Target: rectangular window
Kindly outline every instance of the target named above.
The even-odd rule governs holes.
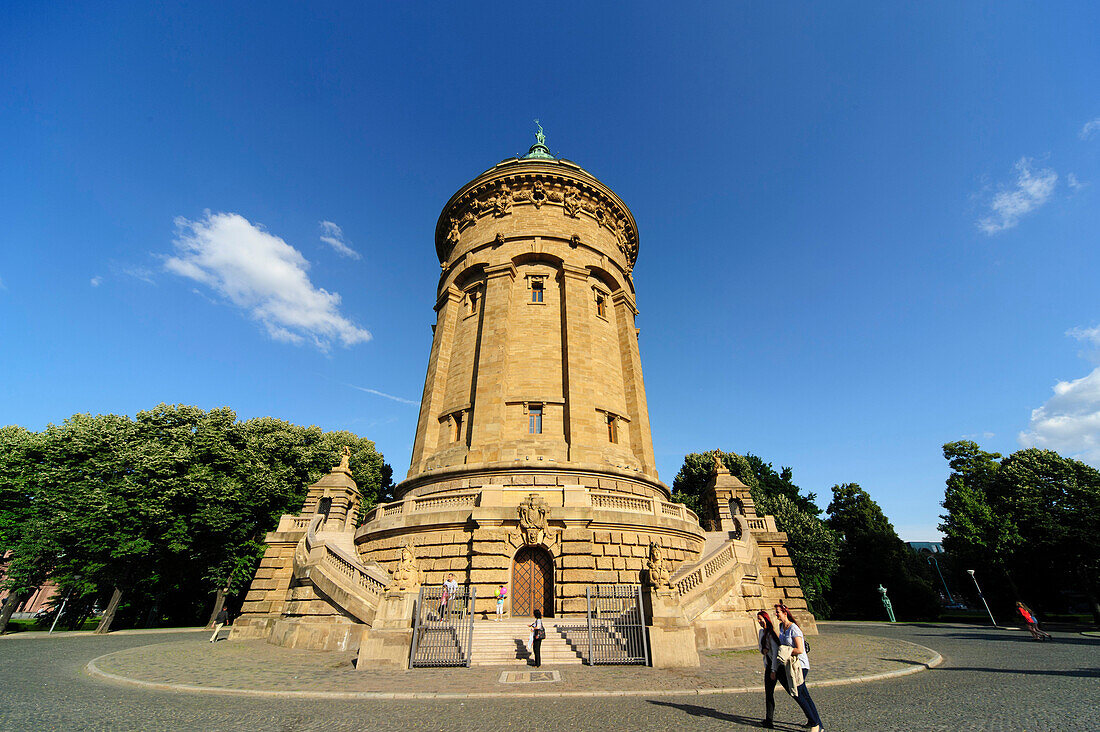
[[[606,319],[606,297],[602,293],[596,292],[596,307],[597,315]]]
[[[607,426],[609,442],[613,443],[617,443],[617,419],[614,415],[608,414],[607,417]]]
[[[544,294],[543,281],[540,279],[531,279],[531,303],[544,303]]]
[[[543,409],[541,405],[532,405],[528,407],[529,421],[529,434],[541,434],[543,430],[542,428],[543,420]]]
[[[478,294],[477,290],[472,290],[467,294],[468,300],[468,313],[473,314],[477,312],[478,306]]]
[[[463,412],[457,412],[454,416],[455,431],[454,434],[454,441],[457,442],[462,440],[463,416]]]

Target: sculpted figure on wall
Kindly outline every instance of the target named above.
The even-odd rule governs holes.
[[[580,203],[576,189],[571,187],[564,194],[563,206],[565,214],[576,219],[579,215],[580,209]]]
[[[412,545],[407,543],[402,547],[400,561],[393,574],[391,582],[388,588],[400,591],[409,591],[417,588],[421,583],[421,572]]]
[[[513,202],[513,197],[510,188],[506,185],[502,185],[500,191],[494,201],[494,214],[498,217],[502,217],[510,213]]]
[[[649,557],[646,564],[648,581],[650,585],[655,588],[670,588],[670,583],[671,571],[668,561],[665,559],[662,547],[657,542],[651,542],[649,549]]]

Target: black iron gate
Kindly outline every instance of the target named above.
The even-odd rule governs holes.
[[[592,665],[601,664],[649,664],[648,640],[645,626],[640,585],[596,585],[587,587],[588,664]]]
[[[470,666],[473,623],[473,610],[476,591],[474,587],[461,586],[444,596],[444,588],[440,586],[425,587],[421,586],[415,612],[410,665],[414,667]]]

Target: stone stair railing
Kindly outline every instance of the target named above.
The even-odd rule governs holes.
[[[295,576],[308,580],[337,608],[361,622],[370,624],[382,599],[385,588],[389,581],[389,574],[376,565],[365,565],[357,559],[348,555],[344,550],[324,540],[317,529],[324,516],[317,515],[309,518],[305,533],[295,549],[294,566]]]
[[[760,553],[752,534],[753,527],[750,522],[757,521],[763,525],[757,530],[767,530],[765,519],[748,519],[737,517],[744,524],[739,539],[729,539],[691,565],[679,567],[670,580],[672,585],[679,593],[681,605],[689,622],[697,618],[720,601],[746,578],[753,580],[757,579]]]

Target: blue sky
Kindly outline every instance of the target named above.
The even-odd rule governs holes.
[[[796,482],[826,498],[833,483],[858,481],[878,500],[906,540],[935,539],[945,476],[942,443],[967,437],[1004,454],[1034,443],[1100,465],[1100,205],[1100,8],[1094,3],[714,4],[518,4],[193,3],[173,7],[141,3],[8,3],[0,11],[0,419],[37,430],[77,412],[133,413],[161,402],[233,407],[243,419],[266,414],[375,439],[399,478],[406,474],[428,354],[438,269],[432,237],[439,210],[457,187],[502,159],[527,151],[538,116],[555,154],[577,161],[617,191],[636,214],[642,239],[636,276],[643,362],[660,477],[670,485],[685,453],[721,447],[793,467]]]

